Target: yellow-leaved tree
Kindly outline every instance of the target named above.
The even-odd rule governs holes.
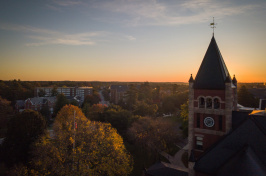
[[[71,105],[65,105],[59,112],[55,120],[53,128],[54,132],[53,138],[49,138],[49,136],[44,136],[38,140],[35,144],[33,153],[35,157],[33,158],[32,163],[34,170],[41,175],[89,175],[93,176],[102,175],[114,176],[117,175],[129,175],[132,170],[132,158],[126,150],[121,137],[114,128],[112,128],[110,124],[91,121],[89,121],[78,107]],[[74,123],[74,115],[75,117],[75,123]]]

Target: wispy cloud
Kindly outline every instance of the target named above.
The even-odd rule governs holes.
[[[52,0],[53,3],[61,6],[69,6],[78,5],[82,4],[82,1],[78,0]]]
[[[155,0],[112,0],[108,1],[98,1],[94,3],[93,7],[99,9],[111,12],[124,14],[128,17],[122,20],[120,19],[111,19],[107,17],[108,20],[114,20],[115,22],[119,21],[123,23],[131,26],[146,25],[177,25],[204,22],[208,20],[213,16],[220,18],[227,16],[244,13],[249,10],[259,7],[253,3],[247,4],[233,4],[228,1],[197,0],[175,1],[171,2],[165,1],[159,2]]]
[[[135,41],[137,39],[135,37],[131,36],[126,36],[124,37],[131,41]]]
[[[0,29],[5,30],[22,32],[31,39],[29,43],[25,44],[28,46],[36,46],[53,44],[68,45],[72,45],[76,46],[81,45],[95,45],[97,41],[96,37],[101,37],[107,34],[106,32],[102,31],[96,31],[84,33],[68,34],[61,32],[50,30],[32,27],[33,26],[28,26],[9,24],[0,24]]]
[[[136,38],[132,36],[128,35],[113,33],[108,32],[104,31],[94,31],[82,33],[78,33],[70,34],[65,33],[51,30],[44,29],[32,27],[33,26],[28,26],[9,24],[0,24],[0,29],[10,31],[23,32],[29,39],[31,41],[26,43],[27,46],[34,46],[49,45],[53,44],[58,45],[70,45],[74,46],[89,45],[95,45],[99,42],[108,41],[108,39],[112,38],[127,40],[131,41],[136,40]]]
[[[46,5],[47,8],[55,11],[62,11],[62,8],[66,7],[70,7],[82,5],[86,5],[86,3],[81,0],[50,0]]]
[[[244,13],[252,9],[260,7],[260,5],[251,2],[249,3],[240,2],[236,3],[226,0],[187,0],[160,1],[156,0],[109,0],[105,1],[89,0],[50,0],[47,7],[54,10],[69,10],[75,8],[84,13],[90,13],[90,17],[104,22],[125,24],[128,26],[141,26],[145,25],[166,26],[188,24],[206,22],[213,16],[217,18],[225,18],[223,17]],[[98,12],[100,16],[91,16],[92,11]]]

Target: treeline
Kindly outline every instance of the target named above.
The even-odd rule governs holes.
[[[29,98],[34,96],[34,88],[37,87],[92,87],[97,90],[104,87],[108,87],[111,85],[127,85],[132,84],[139,85],[142,83],[124,82],[111,82],[83,81],[22,81],[19,79],[17,80],[16,79],[7,81],[0,80],[0,96],[3,98],[8,100],[12,102],[16,100]],[[151,83],[149,84],[153,87],[159,86],[163,89],[167,89],[176,83]],[[177,83],[177,85],[180,85],[179,90],[182,91],[181,86],[183,90],[185,90],[187,84],[181,83]]]

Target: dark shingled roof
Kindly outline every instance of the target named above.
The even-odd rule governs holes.
[[[219,170],[218,169],[217,176],[265,176],[266,174],[265,166],[263,165],[254,152],[249,146],[245,146],[245,147],[225,163],[227,164],[223,165]]]
[[[232,131],[221,140],[205,152],[196,162],[194,168],[197,171],[209,174],[215,174],[222,166],[226,164],[240,151],[246,146],[250,147],[253,151],[252,158],[248,158],[250,160],[254,159],[254,162],[260,163],[258,167],[262,166],[266,168],[266,128],[266,117],[260,116],[251,116],[243,122],[239,127]],[[232,160],[231,164],[235,164],[235,162],[241,163],[243,161],[238,159],[239,160]],[[242,155],[237,158],[246,157]]]
[[[251,110],[249,111],[232,111],[232,129],[235,129],[242,123],[247,119],[249,118],[249,114],[253,111]]]
[[[195,89],[225,89],[225,83],[227,76],[231,81],[231,78],[223,59],[221,54],[214,37],[212,37],[212,38],[206,53],[200,67],[195,79],[194,88]]]

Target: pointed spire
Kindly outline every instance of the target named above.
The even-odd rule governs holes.
[[[235,74],[232,80],[233,84],[236,85],[237,81],[235,77]]]
[[[189,83],[194,82],[194,80],[192,74],[191,75],[191,76],[189,80]]]
[[[228,76],[227,76],[225,81],[226,83],[230,83],[232,81],[230,77]]]
[[[215,39],[213,35],[210,43],[203,60],[196,76],[194,86],[195,89],[225,89],[225,82],[228,76],[231,79],[230,75],[225,64],[217,44]]]

